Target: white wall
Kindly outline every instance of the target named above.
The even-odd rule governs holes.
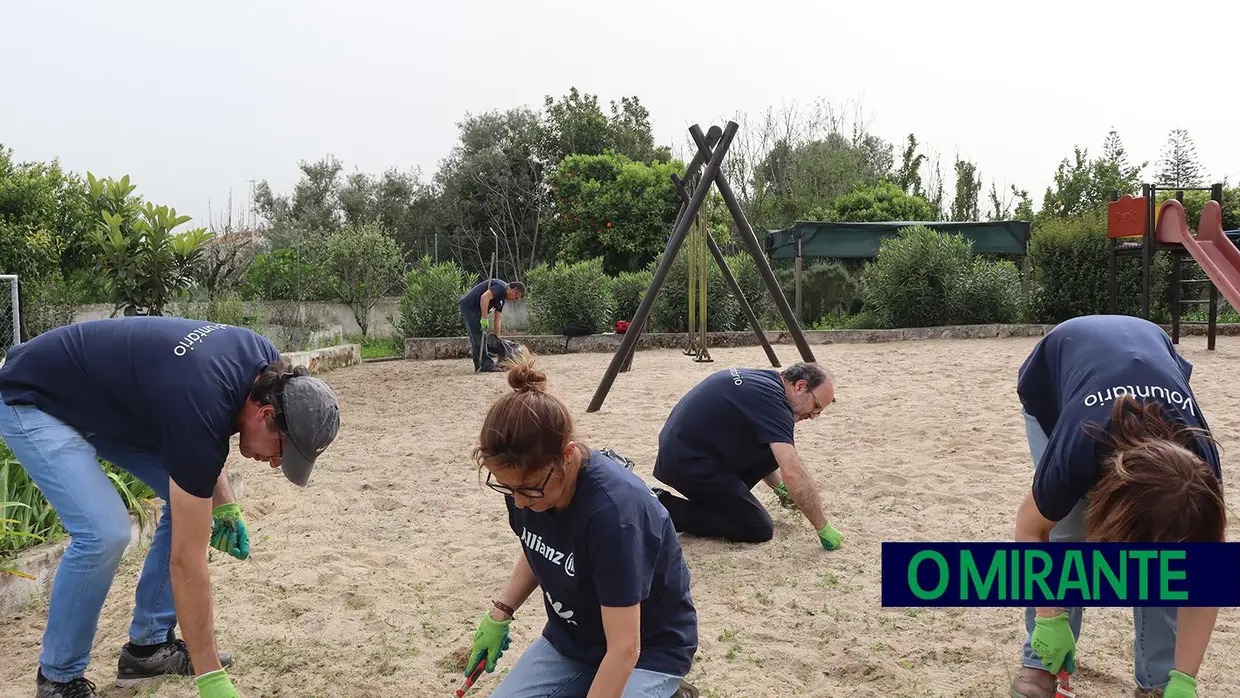
[[[313,315],[326,326],[324,332],[346,336],[362,334],[351,307],[342,303],[314,301],[304,303],[304,313]],[[369,336],[383,338],[391,336],[394,320],[398,318],[400,311],[400,297],[381,298],[370,314]],[[503,315],[503,332],[523,331],[527,326],[525,300],[506,303]],[[111,317],[112,306],[108,304],[95,304],[79,307],[74,316],[75,322]],[[267,317],[266,302],[246,302],[247,315]],[[183,316],[179,307],[175,304],[166,310],[168,315]],[[463,324],[460,335],[465,336]]]

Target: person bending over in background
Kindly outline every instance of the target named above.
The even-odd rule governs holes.
[[[508,382],[514,391],[499,398],[488,410],[474,454],[480,470],[487,469],[487,485],[505,495],[510,527],[522,545],[510,581],[493,601],[494,608],[483,615],[473,638],[466,676],[484,659],[490,672],[510,642],[508,628],[513,616],[536,588],[542,588],[547,620],[541,636],[523,654],[502,683],[490,695],[495,698],[670,698],[695,689],[683,683],[697,648],[697,616],[690,594],[690,573],[671,522],[643,480],[617,460],[574,440],[572,419],[562,402],[545,392],[546,376],[538,371],[525,348],[508,366]]]
[[[492,334],[500,337],[502,312],[506,301],[518,301],[525,297],[525,286],[520,282],[507,282],[497,279],[490,279],[479,283],[460,299],[459,305],[468,333],[475,372],[496,372],[502,370],[495,364],[486,345],[485,338],[489,327],[488,318],[490,311],[495,310],[495,324]]]
[[[828,522],[813,478],[803,464],[794,445],[794,423],[819,416],[826,405],[834,402],[834,382],[828,371],[816,363],[799,362],[782,370],[736,368],[717,371],[689,390],[674,407],[660,433],[653,476],[679,492],[683,498],[656,487],[659,501],[667,508],[678,532],[707,537],[717,537],[739,542],[766,542],[774,536],[771,516],[750,490],[761,480],[776,490],[785,506],[798,506],[817,532],[823,548],[838,549],[843,537]]]
[[[1178,355],[1167,334],[1155,324],[1135,317],[1102,315],[1074,318],[1058,325],[1039,342],[1020,368],[1017,391],[1021,402],[1034,469],[1033,482],[1016,515],[1017,542],[1223,542],[1226,523],[1220,460],[1205,418],[1189,385],[1193,365]],[[1215,624],[1217,609],[1212,608],[1134,607],[1135,696],[1196,697],[1196,677]],[[1053,698],[1059,669],[1076,670],[1076,640],[1081,632],[1082,608],[1026,608],[1022,665],[1008,691],[1015,698]]]
[[[299,367],[291,371],[277,349],[265,338],[247,329],[170,317],[131,317],[78,323],[54,329],[10,350],[0,373],[0,436],[56,511],[71,539],[55,575],[36,683],[36,698],[94,698],[96,686],[84,677],[102,608],[131,535],[127,510],[97,458],[103,458],[145,482],[168,504],[161,515],[138,582],[129,639],[118,659],[117,685],[125,686],[163,675],[195,676],[202,698],[227,698],[238,696],[224,670],[232,659],[215,648],[208,543],[242,560],[249,555],[248,531],[223,470],[232,434],[239,433],[242,456],[281,468],[290,481],[304,487],[318,456],[335,438],[339,423],[337,401],[329,387]],[[174,636],[179,621],[185,641]]]

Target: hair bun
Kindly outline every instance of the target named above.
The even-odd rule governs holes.
[[[527,348],[523,347],[521,354],[510,360],[507,375],[508,382],[515,392],[546,392],[547,375],[537,368],[534,360]]]

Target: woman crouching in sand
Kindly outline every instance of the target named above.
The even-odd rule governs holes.
[[[690,574],[669,516],[643,481],[619,462],[574,440],[572,419],[561,401],[546,393],[546,376],[536,368],[527,350],[510,361],[506,378],[514,391],[499,398],[488,410],[474,454],[480,470],[488,470],[486,485],[504,495],[509,523],[521,546],[510,581],[493,600],[493,608],[482,616],[473,639],[466,675],[484,660],[489,673],[510,641],[508,630],[514,614],[537,588],[541,588],[548,620],[540,637],[530,645],[491,696],[495,698],[670,698],[679,696],[697,648],[697,615],[690,596]]]
[[[1035,471],[1032,486],[1016,514],[1017,542],[1211,543],[1225,540],[1226,517],[1219,454],[1189,383],[1193,365],[1178,355],[1167,334],[1152,322],[1129,316],[1084,316],[1059,324],[1041,340],[1021,367],[1018,386]],[[1135,697],[1196,698],[1198,673],[1217,618],[1217,608],[1136,607],[1134,611]],[[1056,694],[1056,673],[1075,670],[1076,641],[1081,631],[1082,608],[1026,608],[1022,664],[1008,691],[1015,698],[1053,698]]]

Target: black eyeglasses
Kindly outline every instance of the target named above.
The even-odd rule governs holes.
[[[493,474],[489,472],[486,481],[486,485],[492,489],[503,494],[511,496],[516,494],[520,494],[528,498],[540,498],[544,496],[545,488],[549,482],[550,478],[554,471],[554,468],[550,468],[542,484],[536,487],[519,487],[515,488],[492,481]]]

